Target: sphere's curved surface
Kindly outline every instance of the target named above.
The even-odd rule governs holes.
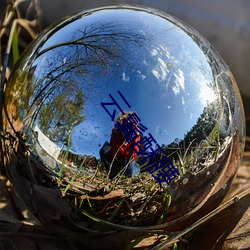
[[[13,176],[17,171],[22,177],[29,178],[32,187],[41,186],[46,189],[56,182],[56,187],[65,193],[67,203],[72,205],[77,200],[83,209],[82,216],[95,217],[106,222],[128,226],[154,226],[165,222],[161,216],[166,206],[168,192],[180,193],[171,199],[173,203],[193,195],[189,190],[185,193],[183,186],[206,190],[201,194],[202,200],[212,190],[203,183],[229,183],[237,170],[230,165],[231,160],[238,166],[244,142],[244,125],[243,110],[239,93],[231,73],[223,61],[205,39],[188,26],[168,15],[149,9],[119,6],[102,8],[81,12],[48,29],[26,50],[11,77],[5,92],[5,114],[3,122],[6,135],[10,134],[19,140],[18,149],[16,154],[21,162],[29,161],[29,168],[23,162],[23,170],[14,167],[13,159],[6,163],[7,169]],[[112,152],[112,132],[122,111],[136,113],[145,129],[141,133],[140,138],[151,135],[155,140],[151,148],[155,150],[158,144],[162,150],[156,155],[161,159],[167,155],[180,174],[168,184],[163,182],[161,187],[149,172],[145,154],[136,158],[136,165],[132,172],[113,176],[109,168],[119,158],[116,154],[109,160],[106,152]],[[184,214],[178,214],[177,209],[170,210],[171,218],[175,219]],[[28,207],[39,213],[34,202]],[[193,208],[187,207],[181,212],[187,214]],[[195,209],[199,204],[192,201]],[[112,197],[113,205],[108,205]],[[142,215],[148,214],[148,220]],[[219,200],[225,195],[223,191]],[[36,194],[44,193],[37,190]],[[132,153],[130,160],[134,160]],[[136,167],[138,171],[133,172]]]

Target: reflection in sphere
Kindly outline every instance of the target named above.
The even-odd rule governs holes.
[[[23,54],[12,74],[5,92],[5,113],[3,117],[5,136],[9,138],[5,143],[6,168],[14,185],[32,213],[53,230],[60,231],[56,225],[62,225],[70,232],[85,234],[91,233],[95,234],[134,227],[157,229],[161,228],[178,229],[189,222],[179,225],[178,219],[183,216],[197,218],[217,206],[225,195],[239,164],[244,141],[244,125],[243,110],[240,96],[232,74],[222,60],[206,40],[195,31],[181,22],[168,15],[155,10],[120,6],[94,9],[76,14],[47,29]],[[139,132],[138,139],[146,138],[150,134],[154,140],[144,153],[136,156],[130,146],[136,142],[132,140],[129,148],[124,136],[115,125],[122,115],[126,118],[135,113],[145,129]],[[167,156],[180,175],[170,182],[158,182],[148,170],[148,167]],[[151,162],[146,153],[155,152]],[[170,207],[166,210],[166,205],[172,196]],[[145,142],[138,145],[145,148]],[[156,152],[158,146],[162,149]]]

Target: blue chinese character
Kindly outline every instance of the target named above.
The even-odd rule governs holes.
[[[118,107],[118,108],[122,113],[124,116],[124,113],[122,109],[110,93],[109,95],[113,102],[106,103],[102,102],[101,103],[102,106],[110,116],[112,120],[113,121],[114,121],[116,112],[116,109],[114,109],[112,115],[105,106],[114,105]],[[120,91],[118,91],[119,95],[121,96],[123,100],[130,109],[131,107]]]
[[[122,119],[120,122],[118,120],[115,125],[121,132],[123,132],[125,138],[128,143],[132,143],[134,140],[135,139],[139,137],[139,134],[143,134],[141,133],[144,132],[148,129],[145,126],[140,123],[140,120],[136,113],[128,113],[127,111],[127,117]]]
[[[140,123],[141,120],[140,119],[136,113],[134,112],[135,113],[130,114],[132,113],[128,114],[127,122],[128,122],[134,125],[134,126],[138,132],[142,134],[143,131],[144,133],[147,129],[147,127],[146,127]]]
[[[150,168],[154,169],[148,172],[153,173],[157,171],[157,177],[152,174],[152,177],[158,181],[161,189],[162,187],[161,183],[164,182],[168,183],[173,180],[180,175],[178,171],[170,161],[168,157],[166,156],[151,166],[146,169],[152,169]]]
[[[158,157],[157,152],[160,151],[163,153],[165,152],[163,150],[150,133],[148,133],[149,137],[145,136],[140,140],[134,144],[133,143],[132,147],[138,156],[141,155],[148,156],[141,160],[144,161],[149,158],[149,160],[147,164],[150,164],[154,156]],[[158,147],[155,149],[153,149],[153,144],[154,144]],[[150,152],[146,152],[149,148]]]
[[[135,142],[133,141],[140,136],[138,132],[137,134],[136,128],[132,125],[134,124],[128,123],[126,119],[124,119],[123,118],[122,123],[116,122],[115,126],[122,132],[123,132],[125,140],[129,143]]]

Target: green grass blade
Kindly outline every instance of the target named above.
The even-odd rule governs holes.
[[[80,211],[82,214],[86,216],[92,220],[97,222],[101,222],[102,221],[97,218],[93,216],[85,211],[81,210],[83,211]]]
[[[64,191],[65,193],[66,194],[68,190],[69,190],[72,185],[72,182],[74,182],[76,178],[76,174],[75,174],[70,181],[70,184],[69,182]]]
[[[178,247],[176,242],[173,247],[173,250],[178,250]]]
[[[113,220],[116,216],[120,209],[122,205],[125,201],[127,197],[124,197],[120,202],[118,206],[116,208],[112,214],[108,219],[109,222]]]
[[[166,196],[167,201],[166,199],[166,207],[165,207],[163,212],[157,223],[158,225],[162,223],[165,217],[166,213],[167,213],[171,203],[171,196],[172,195],[168,194]]]

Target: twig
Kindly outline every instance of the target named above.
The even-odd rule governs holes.
[[[148,196],[146,200],[140,207],[136,212],[137,215],[140,215],[143,211],[145,207],[152,197],[158,192],[159,188],[155,190],[153,194],[152,193],[149,197]]]
[[[115,160],[116,156],[118,153],[120,149],[125,143],[125,141],[119,148],[115,154],[110,165],[107,177],[107,181],[109,178],[109,176],[111,172],[111,169]]]
[[[177,234],[165,241],[161,243],[152,249],[153,250],[157,250],[166,249],[166,247],[170,247],[175,243],[181,240],[180,239],[180,238],[199,226],[203,224],[216,215],[233,204],[234,204],[247,195],[250,194],[250,189],[248,189],[246,190],[232,198],[231,199],[220,206],[203,217],[185,229],[181,231]]]
[[[41,32],[43,29],[42,24],[42,20],[41,22],[42,18],[42,13],[41,9],[40,2],[39,0],[34,0],[35,11],[36,11],[37,16],[36,20],[37,20],[38,31]]]

